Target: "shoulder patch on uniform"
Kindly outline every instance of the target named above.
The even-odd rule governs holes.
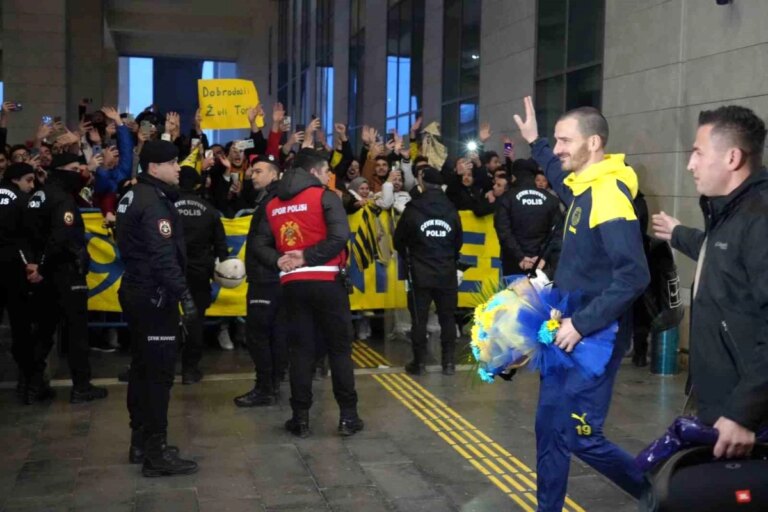
[[[73,212],[69,211],[68,211],[64,213],[63,220],[65,225],[69,226],[73,225],[74,221],[74,216]]]
[[[172,235],[172,227],[171,223],[169,219],[158,219],[158,230],[161,236],[165,238],[170,238]]]

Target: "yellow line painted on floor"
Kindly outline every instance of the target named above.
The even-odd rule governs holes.
[[[360,366],[366,368],[375,368],[379,365],[373,360],[363,351],[358,348],[353,346],[352,353],[353,360]]]
[[[355,351],[359,354],[364,354],[368,360],[372,361],[374,365],[373,367],[384,366],[392,366],[392,364],[384,357],[376,351],[369,346],[363,342],[358,340],[352,343],[353,351]]]
[[[535,472],[505,449],[409,376],[401,373],[386,373],[372,376],[381,385],[427,426],[497,487],[523,510],[527,512],[534,512],[537,506],[535,476]],[[565,501],[570,509],[563,508],[563,512],[586,512],[568,496]]]

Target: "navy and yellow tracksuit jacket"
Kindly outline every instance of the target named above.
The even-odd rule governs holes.
[[[546,139],[540,138],[532,144],[532,156],[543,169],[554,190],[568,207],[561,256],[554,283],[563,291],[583,293],[582,307],[572,316],[573,325],[582,336],[586,336],[620,319],[647,287],[650,279],[639,224],[632,202],[638,191],[637,177],[633,169],[625,164],[623,154],[608,154],[603,161],[592,165],[578,174],[563,172],[559,158],[555,156]]]

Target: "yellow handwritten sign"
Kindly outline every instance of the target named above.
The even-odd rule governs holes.
[[[259,104],[258,92],[252,81],[239,79],[214,79],[210,80],[198,80],[198,95],[202,118],[201,129],[228,129],[251,128],[247,115],[248,109],[254,107]],[[256,121],[259,128],[264,126],[263,116],[259,116]]]

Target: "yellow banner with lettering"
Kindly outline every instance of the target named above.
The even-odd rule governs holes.
[[[230,129],[251,128],[247,115],[248,109],[255,107],[259,104],[259,96],[253,81],[238,79],[214,79],[210,80],[198,80],[198,91],[200,111],[202,116],[201,129]],[[256,119],[258,128],[264,127],[264,118],[262,114]]]
[[[406,271],[392,248],[393,221],[388,211],[377,214],[367,208],[349,216],[350,229],[349,258],[348,271],[353,290],[350,298],[352,310],[364,310],[406,308],[407,298],[405,289]],[[117,293],[124,268],[113,236],[103,225],[103,218],[99,212],[83,213],[91,263],[87,281],[89,288],[89,311],[120,312]],[[475,307],[477,300],[476,292],[486,283],[495,288],[500,276],[499,243],[494,229],[492,216],[477,218],[470,212],[460,212],[464,234],[462,259],[473,266],[464,273],[464,280],[459,289],[459,307]],[[224,289],[214,282],[212,286],[212,303],[205,316],[245,316],[247,283],[233,289]],[[244,260],[246,242],[251,216],[232,219],[222,219],[230,252]]]

